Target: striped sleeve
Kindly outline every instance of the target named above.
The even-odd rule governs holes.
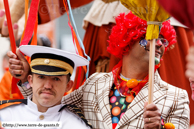
[[[25,100],[26,99],[27,99],[28,96],[32,95],[33,91],[32,93],[32,88],[30,87],[24,87],[26,86],[22,87],[19,83],[17,85]]]

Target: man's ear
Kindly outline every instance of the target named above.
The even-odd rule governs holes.
[[[71,79],[67,84],[66,91],[64,92],[68,92],[73,86],[73,82],[74,83]]]
[[[31,87],[33,87],[33,80],[32,77],[33,79],[32,75],[28,75],[28,81]]]

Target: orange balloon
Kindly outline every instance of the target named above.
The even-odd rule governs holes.
[[[133,101],[134,97],[135,96],[131,95],[126,97],[126,102],[131,103]]]
[[[175,126],[171,123],[167,123],[164,125],[165,129],[175,129]]]
[[[138,85],[138,81],[135,79],[131,79],[127,81],[127,87],[129,88],[133,88],[137,86]]]
[[[118,107],[114,107],[112,110],[112,114],[115,116],[117,116],[121,113],[121,109]]]

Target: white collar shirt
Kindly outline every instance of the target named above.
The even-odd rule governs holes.
[[[76,128],[83,129],[89,129],[89,128],[78,116],[71,112],[67,109],[66,108],[59,112],[63,105],[62,104],[51,107],[45,112],[43,113],[38,111],[37,105],[29,99],[32,97],[28,97],[27,104],[28,105],[23,104],[15,105],[0,110],[0,117],[3,123],[4,122],[14,122],[18,121],[19,124],[22,120],[22,122],[27,122],[25,123],[32,122],[40,123],[42,124],[50,122],[50,123],[55,122],[60,122],[61,126],[61,129],[78,129]],[[51,129],[60,129],[58,128],[52,127],[54,128],[48,128]],[[18,126],[17,129],[20,129]],[[37,129],[41,129],[40,127]],[[30,128],[28,127],[27,127],[28,129]],[[45,129],[44,126],[43,128]],[[23,127],[22,129],[24,129]]]

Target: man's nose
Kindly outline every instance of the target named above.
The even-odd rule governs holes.
[[[47,79],[49,80],[46,80],[44,84],[44,88],[51,89],[53,86],[51,80]]]

